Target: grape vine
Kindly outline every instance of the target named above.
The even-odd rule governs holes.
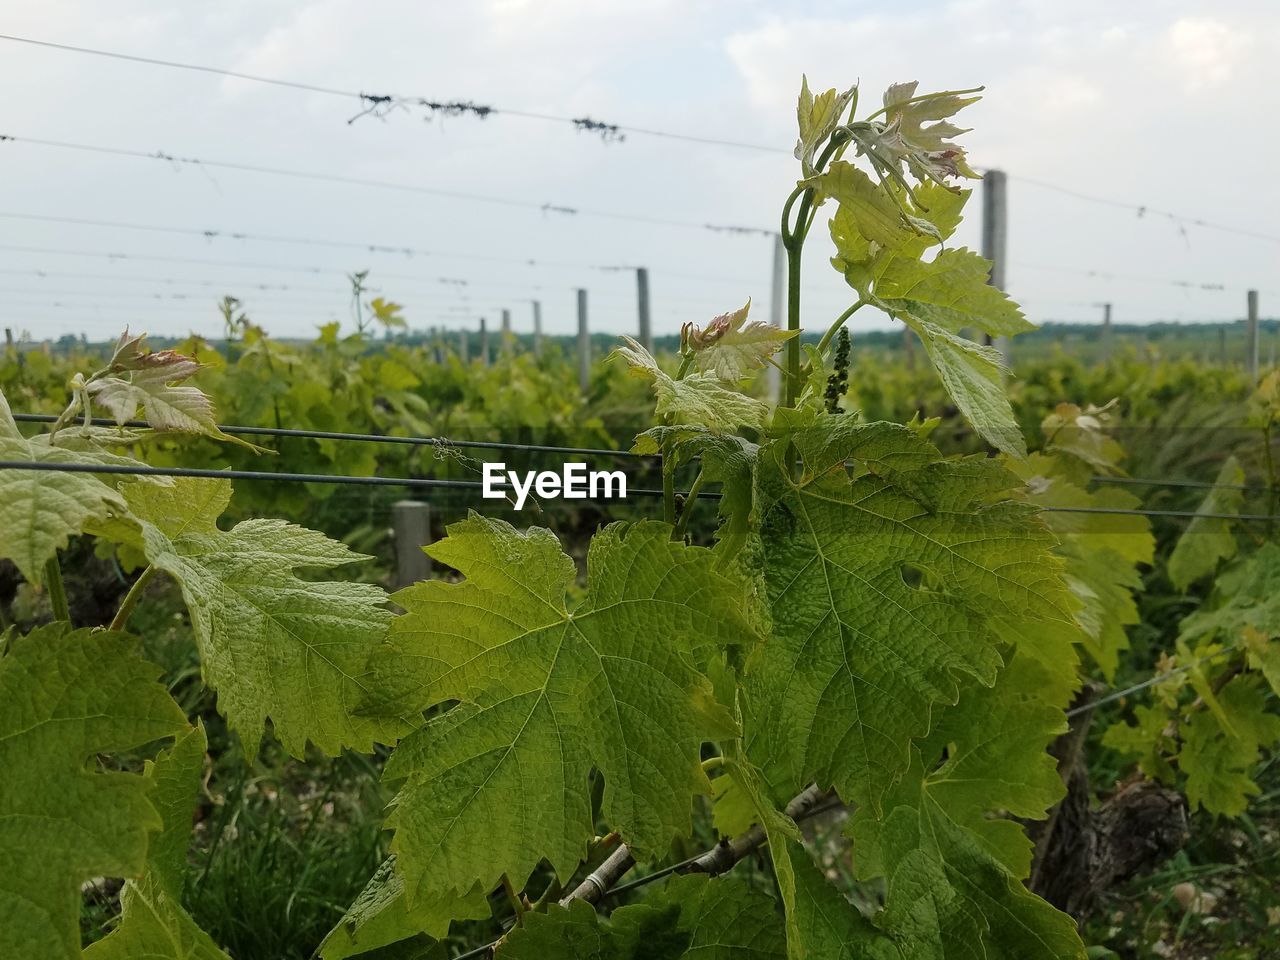
[[[1081,653],[1112,677],[1154,543],[1144,518],[1122,521],[1102,536],[1041,507],[1136,504],[1124,490],[1086,491],[1090,472],[1117,470],[1119,452],[1100,427],[1107,412],[1062,405],[1042,427],[1047,443],[1030,457],[1006,395],[1001,354],[968,335],[1013,336],[1031,327],[973,251],[951,245],[973,178],[954,118],[978,91],[919,94],[915,83],[895,85],[860,119],[858,87],[813,94],[805,81],[798,102],[800,180],[782,208],[789,269],[787,330],[749,319],[750,305],[684,331],[674,365],[627,339],[613,359],[653,391],[653,422],[632,449],[662,456],[666,518],[606,525],[591,538],[582,590],[575,561],[551,531],[472,514],[424,549],[457,577],[420,582],[392,595],[340,572],[366,558],[323,534],[274,519],[222,522],[233,496],[230,480],[39,471],[40,464],[142,466],[152,444],[177,436],[243,445],[219,429],[210,397],[190,383],[202,362],[125,333],[105,367],[71,379],[69,400],[47,432],[28,437],[0,393],[0,458],[36,468],[0,470],[0,555],[56,597],[70,538],[91,534],[143,571],[108,625],[72,630],[64,599],[51,626],[4,633],[0,672],[0,850],[0,955],[55,960],[227,956],[182,908],[180,876],[206,740],[164,689],[128,631],[145,584],[160,576],[176,583],[191,619],[204,683],[249,753],[269,734],[291,755],[389,752],[391,854],[317,951],[322,960],[359,956],[499,911],[504,934],[475,953],[501,960],[554,957],[1085,958],[1075,921],[1028,888],[1038,850],[1027,825],[1045,821],[1067,791],[1052,753],[1081,684]],[[1253,786],[1243,770],[1280,732],[1258,705],[1264,686],[1280,684],[1275,601],[1280,552],[1268,545],[1242,553],[1225,524],[1207,518],[1170,564],[1183,584],[1230,564],[1211,603],[1183,626],[1187,663],[1240,636],[1241,649],[1214,672],[1192,669],[1107,740],[1208,810],[1238,814]],[[864,307],[884,312],[917,335],[955,405],[998,455],[944,456],[930,439],[937,421],[884,422],[853,413],[848,319]],[[821,206],[832,205],[833,264],[848,282],[853,303],[836,318],[806,326],[800,298],[801,254]],[[835,805],[845,808],[856,875],[880,894],[857,907],[823,874],[800,824]],[[116,930],[83,951],[76,919],[80,884],[102,875],[127,878]],[[676,470],[697,467],[691,490],[720,493],[714,544],[696,546],[689,532],[695,497],[675,497]],[[241,360],[282,384],[292,357],[239,316]],[[666,871],[659,868],[706,803],[720,841]],[[162,745],[143,769],[97,772],[92,758]],[[768,364],[782,368],[785,400],[773,409],[750,390]],[[746,882],[733,867],[767,849],[773,890]],[[618,907],[618,898],[636,868],[645,870],[644,894]],[[1274,381],[1257,402],[1268,433],[1277,418]],[[402,324],[395,303],[376,302],[374,320]],[[1215,515],[1238,504],[1215,491],[1202,512]],[[379,372],[397,384],[413,374],[387,359]],[[281,389],[254,397],[280,420]],[[336,370],[344,346],[326,332]]]

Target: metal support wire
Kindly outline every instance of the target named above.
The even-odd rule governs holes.
[[[1067,711],[1065,717],[1070,718],[1123,698],[1131,694],[1157,685],[1193,669],[1235,651],[1235,646],[1227,646],[1213,653],[1164,673],[1158,674],[1142,682],[1109,694],[1095,701]]]
[[[1179,479],[1154,479],[1099,475],[1091,478],[1093,482],[1109,484],[1147,486],[1158,486],[1200,489],[1230,489],[1248,491],[1265,491],[1269,489],[1264,485],[1236,484],[1220,483]]]
[[[660,459],[660,454],[641,454],[626,450],[514,443],[495,441],[469,441],[438,437],[409,437],[283,428],[217,425],[223,433],[240,436],[272,436],[436,447],[440,449],[458,448],[491,449],[553,453],[608,456],[643,459]],[[111,418],[93,418],[90,422],[96,426],[115,426],[144,429],[151,426],[146,421],[130,420],[121,424]],[[54,423],[59,418],[52,415],[28,414],[13,414],[13,419],[20,423]]]
[[[32,461],[0,461],[0,470],[8,469],[134,476],[157,476],[343,484],[427,489],[434,488],[469,490],[483,490],[483,481],[396,477],[361,476],[204,468],[134,466],[114,464],[103,465],[88,463],[56,463]],[[1060,507],[1047,506],[1038,508],[1044,512],[1108,515],[1151,516],[1191,519],[1197,517],[1251,521],[1280,521],[1280,515],[1199,513],[1190,511],[1146,510],[1114,508]],[[663,497],[663,491],[656,488],[630,488],[629,494],[648,497]],[[693,495],[700,499],[718,500],[723,495],[715,491],[698,491]],[[678,491],[679,495],[689,497],[690,491]]]
[[[1186,519],[1196,518],[1270,522],[1280,520],[1280,515],[1215,513],[1208,512],[1152,509],[1065,507],[1046,506],[1039,508],[1046,512],[1110,515],[1139,515],[1151,517],[1162,517]]]
[[[485,485],[482,481],[399,477],[357,476],[334,474],[319,474],[204,468],[134,466],[118,464],[54,463],[29,461],[0,461],[0,470],[24,470],[134,476],[186,477],[220,479],[341,484],[429,489],[434,488],[473,490],[482,490]],[[628,494],[649,497],[663,497],[664,491],[654,488],[629,488]],[[720,494],[713,492],[697,492],[699,498],[718,499]]]
[[[493,441],[457,440],[445,437],[402,437],[386,435],[285,428],[259,427],[219,424],[218,428],[225,433],[238,436],[271,436],[433,447],[440,449],[457,448],[488,449],[614,457],[642,460],[661,460],[661,454],[644,454],[622,449],[592,448]],[[1248,491],[1264,491],[1269,489],[1262,485],[1230,484],[1178,479],[1155,479],[1098,475],[1091,478],[1092,482],[1125,485],[1177,487],[1200,489],[1232,489]],[[142,420],[131,420],[121,423],[109,418],[91,418],[91,425],[108,427],[115,426],[139,429],[149,428],[150,424]],[[12,418],[19,423],[55,423],[59,417],[45,414],[15,413]],[[1256,515],[1229,515],[1199,514],[1208,518],[1252,520],[1279,519]],[[1131,512],[1118,509],[1068,508],[1053,508],[1057,512],[1099,512],[1122,513]],[[1192,516],[1196,514],[1180,511],[1142,511],[1149,515],[1162,516]]]

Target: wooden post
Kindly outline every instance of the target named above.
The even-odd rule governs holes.
[[[638,340],[646,349],[652,352],[653,348],[650,310],[649,281],[647,269],[639,266],[636,270],[638,305],[638,319],[639,323]]]
[[[1259,333],[1258,290],[1247,290],[1246,362],[1251,380],[1256,386],[1258,381],[1259,367]]]
[[[591,347],[588,324],[587,291],[580,287],[577,291],[578,343],[578,374],[580,390],[585,396],[589,389],[591,354]]]
[[[769,322],[774,326],[782,329],[786,328],[784,308],[786,285],[786,254],[781,232],[774,236]],[[770,403],[776,404],[780,395],[780,370],[771,364],[765,367],[766,400]]]
[[[486,319],[482,316],[479,321],[480,327],[480,358],[483,366],[488,366],[490,361],[489,350],[489,339]]]
[[[501,310],[500,354],[504,357],[509,357],[513,351],[513,340],[510,310],[505,308]]]
[[[1108,302],[1103,304],[1103,321],[1101,337],[1101,352],[1102,362],[1107,365],[1110,361],[1111,355],[1112,321],[1112,304]]]
[[[542,327],[541,305],[539,300],[532,300],[533,312],[533,351],[535,356],[540,356],[541,352]]]
[[[1226,366],[1228,361],[1227,348],[1227,331],[1225,326],[1219,326],[1218,333],[1219,337],[1218,360],[1219,365]]]
[[[396,565],[395,583],[398,590],[422,580],[429,579],[432,572],[431,558],[421,548],[430,542],[430,510],[428,502],[403,499],[394,503],[392,511]]]
[[[461,329],[458,334],[458,348],[460,360],[465,364],[469,361],[469,350],[468,335],[466,329]]]
[[[991,262],[990,284],[1002,290],[1006,287],[1007,216],[1007,177],[1004,171],[992,169],[983,175],[982,208],[982,256]],[[995,345],[1006,358],[1010,355],[1008,337],[995,338]],[[994,339],[989,334],[984,336],[984,343],[992,344]]]

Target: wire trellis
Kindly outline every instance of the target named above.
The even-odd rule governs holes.
[[[1103,705],[1125,698],[1131,694],[1160,684],[1234,651],[1234,646],[1227,646],[1219,650],[1161,674],[1157,674],[1141,682],[1111,693],[1094,701],[1066,711],[1066,716],[1070,718],[1089,712]]]
[[[486,485],[481,481],[428,478],[365,476],[206,468],[133,466],[116,464],[68,463],[5,460],[0,462],[0,469],[136,476],[215,478],[239,480],[389,486],[417,489],[483,490]],[[1043,506],[1038,509],[1045,512],[1103,515],[1146,516],[1191,519],[1196,517],[1245,521],[1280,521],[1280,515],[1199,513],[1188,511]],[[718,500],[723,495],[714,491],[677,491],[677,495],[688,498],[691,494],[698,499]],[[645,497],[663,497],[664,491],[654,488],[629,488],[627,493]]]

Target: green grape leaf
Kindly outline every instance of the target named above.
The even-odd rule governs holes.
[[[219,707],[253,756],[268,717],[279,740],[292,755],[301,757],[308,740],[330,756],[346,747],[369,753],[374,742],[390,742],[407,727],[393,718],[360,715],[356,710],[367,692],[366,666],[370,655],[382,640],[392,619],[382,589],[368,583],[302,581],[295,571],[343,566],[366,559],[322,534],[276,520],[247,520],[224,532],[214,522],[230,497],[229,480],[183,478],[170,491],[135,487],[125,493],[149,562],[178,581],[190,613],[206,681],[218,694]]]
[[[815,163],[817,151],[827,140],[839,124],[857,89],[856,85],[843,92],[832,88],[815,97],[808,88],[807,77],[802,76],[802,86],[797,105],[799,136],[793,155],[801,161],[804,178],[810,178],[817,174]]]
[[[1015,457],[1026,457],[1025,441],[1015,418],[1004,388],[1005,361],[997,349],[972,342],[936,323],[937,308],[909,301],[899,301],[893,304],[894,314],[904,321],[918,335],[948,394],[981,437],[998,449]]]
[[[933,707],[957,702],[961,675],[992,684],[1002,664],[994,617],[1023,621],[1070,621],[1070,605],[1049,534],[1030,505],[990,501],[1017,482],[1000,464],[984,458],[944,459],[931,444],[909,429],[885,423],[862,424],[845,415],[816,430],[783,436],[762,449],[757,492],[766,587],[773,618],[773,634],[748,663],[750,755],[766,774],[777,798],[792,795],[811,780],[836,787],[844,799],[873,805],[908,766],[910,741],[928,734]],[[794,448],[801,460],[800,476],[793,479],[788,450]]]
[[[118,344],[109,375],[87,381],[85,391],[98,403],[105,407],[120,426],[136,418],[140,406],[148,426],[160,431],[200,434],[257,450],[255,446],[225,433],[218,427],[213,400],[200,389],[185,383],[205,365],[174,351],[142,352],[139,348],[143,337],[130,338],[123,351]]]
[[[1274,692],[1280,694],[1280,638],[1268,635],[1247,625],[1242,632],[1240,645],[1244,650],[1249,667],[1262,673]]]
[[[552,957],[567,960],[606,960],[666,958],[673,960],[783,960],[785,954],[784,934],[771,897],[739,878],[690,875],[672,877],[661,890],[638,904],[620,907],[607,921],[580,900],[565,908],[553,905],[545,914],[527,914],[524,926],[512,932],[497,952],[497,960],[544,960]]]
[[[732,838],[746,831],[758,821],[755,806],[733,776],[718,776],[712,780],[712,823],[720,837]]]
[[[916,263],[929,248],[950,238],[962,220],[962,210],[970,194],[968,190],[952,189],[931,181],[917,186],[912,195],[890,186],[901,208],[906,209],[913,221],[928,221],[931,230],[906,234],[895,244],[887,245],[882,241],[871,242],[860,230],[854,207],[840,207],[830,222],[829,230],[838,254],[832,259],[832,264],[856,290],[867,296],[879,278],[902,257],[909,263]]]
[[[1023,659],[1034,662],[1037,675],[1038,701],[1065,711],[1074,699],[1081,685],[1077,647],[1082,641],[1081,630],[1076,623],[1061,621],[1027,621],[996,618],[992,623],[1000,638]],[[1064,576],[1069,590],[1071,578]]]
[[[1214,572],[1222,561],[1230,559],[1236,555],[1237,544],[1233,529],[1233,521],[1203,514],[1239,514],[1243,504],[1244,471],[1234,456],[1229,456],[1222,466],[1215,482],[1217,486],[1208,493],[1178,540],[1168,558],[1167,569],[1170,580],[1177,589],[1183,592],[1194,582]]]
[[[1103,745],[1137,761],[1140,770],[1148,776],[1162,783],[1174,783],[1175,775],[1167,757],[1176,751],[1174,740],[1170,734],[1173,716],[1170,710],[1162,704],[1145,705],[1141,704],[1134,708],[1135,724],[1119,721],[1107,728],[1102,739]]]
[[[1155,544],[1148,518],[1134,514],[1115,513],[1095,514],[1072,512],[1080,509],[1130,511],[1142,506],[1140,501],[1128,492],[1112,486],[1089,492],[1075,482],[1075,455],[1064,452],[1034,454],[1025,461],[1009,460],[1009,468],[1028,481],[1024,498],[1039,507],[1069,508],[1045,514],[1045,522],[1060,538],[1058,551],[1066,563],[1065,579],[1079,605],[1074,617],[1083,634],[1075,638],[1096,662],[1108,680],[1113,679],[1122,652],[1130,646],[1125,627],[1140,622],[1134,595],[1143,585],[1137,566],[1153,562]]]
[[[689,932],[679,928],[680,908],[676,903],[657,908],[642,904],[621,907],[608,919],[601,918],[590,904],[577,900],[566,907],[552,906],[544,913],[527,913],[523,926],[512,931],[495,953],[495,960],[618,960],[679,960],[684,957],[691,939]]]
[[[1155,543],[1149,519],[1139,515],[1078,513],[1079,508],[1134,511],[1142,506],[1141,500],[1125,490],[1109,485],[1092,491],[1086,490],[1066,475],[1061,454],[1046,455],[1037,452],[1024,461],[1010,460],[1007,466],[1028,481],[1024,499],[1040,507],[1070,508],[1045,514],[1045,522],[1061,540],[1074,544],[1081,554],[1111,553],[1132,565],[1151,565],[1154,559]]]
[[[201,784],[207,741],[202,727],[195,727],[177,738],[172,748],[148,765],[147,776],[156,784],[150,799],[159,811],[164,826],[148,847],[146,872],[141,879],[127,881],[121,893],[122,911],[118,926],[107,936],[84,950],[85,960],[229,960],[228,956],[198,927],[181,905],[195,803]]]
[[[26,580],[42,584],[44,564],[92,519],[103,518],[126,507],[118,489],[92,474],[21,469],[0,470],[0,554],[13,561]],[[27,440],[19,431],[4,395],[0,392],[0,460],[57,464],[81,463],[100,464],[135,463],[125,458],[87,451],[68,450],[41,439]]]
[[[634,375],[650,381],[657,397],[656,414],[660,417],[670,417],[673,423],[700,426],[719,432],[732,433],[740,427],[762,428],[768,413],[768,407],[760,401],[725,386],[716,377],[692,373],[678,380],[662,371],[650,353],[636,341],[624,336],[628,346],[616,348],[613,354],[623,358]]]
[[[1077,542],[1063,545],[1059,551],[1067,560],[1066,580],[1073,593],[1082,602],[1075,619],[1082,629],[1081,645],[1098,666],[1108,681],[1114,679],[1121,655],[1130,645],[1125,627],[1140,623],[1140,613],[1133,595],[1144,587],[1141,576],[1134,563],[1106,548],[1091,550]]]
[[[978,101],[982,97],[951,94],[917,95],[918,80],[891,85],[886,91],[883,100],[886,115],[890,122],[898,125],[904,139],[925,150],[941,150],[951,146],[946,139],[969,131],[956,128],[948,119],[965,107]]]
[[[682,346],[691,351],[698,371],[727,382],[736,382],[744,379],[765,365],[773,354],[777,353],[788,340],[799,335],[799,330],[784,330],[763,321],[747,321],[751,301],[736,311],[716,317],[701,331],[689,324],[682,328]]]
[[[801,844],[801,833],[793,820],[769,801],[762,774],[743,753],[739,742],[726,746],[725,762],[726,775],[717,780],[731,782],[738,802],[753,808],[749,819],[763,828],[772,856],[776,883],[784,911],[787,957],[793,960],[816,958],[835,960],[908,960],[890,939],[865,918],[822,877]]]
[[[1237,644],[1244,639],[1247,627],[1270,638],[1280,637],[1280,545],[1269,542],[1219,576],[1211,603],[1184,618],[1181,624],[1180,641],[1221,639]]]
[[[1249,797],[1257,795],[1261,791],[1251,775],[1260,757],[1260,749],[1280,742],[1280,717],[1266,711],[1266,691],[1257,677],[1242,675],[1231,680],[1216,696],[1220,711],[1198,710],[1181,726],[1183,745],[1177,757],[1179,768],[1186,777],[1186,796],[1193,809],[1201,807],[1212,813],[1238,817],[1247,809]]]
[[[1119,465],[1126,453],[1115,440],[1104,431],[1109,415],[1106,408],[1088,407],[1082,410],[1078,405],[1064,402],[1057,405],[1054,410],[1042,420],[1041,431],[1045,437],[1044,452],[1051,455],[1068,454],[1080,464],[1064,463],[1055,455],[1050,458],[1059,462],[1058,471],[1081,484],[1085,483],[1092,470],[1107,475],[1120,474]],[[1093,469],[1079,470],[1081,464]]]
[[[790,960],[916,960],[916,955],[906,955],[889,935],[879,930],[825,879],[806,851],[793,839],[771,836],[770,844],[786,915],[786,936]]]
[[[885,804],[884,815],[878,819],[870,809],[857,808],[851,822],[863,877],[883,876],[887,886],[885,909],[878,923],[910,947],[904,953],[911,958],[987,957],[1014,960],[1043,957],[1058,960],[1083,960],[1086,954],[1073,920],[1027,890],[993,847],[990,836],[973,816],[972,802],[954,811],[935,791],[940,784],[925,776],[919,753],[914,754],[912,765]],[[1007,790],[995,780],[985,780],[993,798]]]
[[[875,295],[883,301],[910,301],[914,312],[951,333],[958,335],[966,328],[975,328],[993,336],[1010,336],[1035,329],[1025,318],[1020,308],[1005,292],[989,283],[990,262],[965,248],[943,250],[931,261],[900,257],[892,258],[879,274],[875,287]],[[930,308],[924,312],[918,304]]]
[[[815,184],[821,191],[839,202],[841,211],[846,217],[862,240],[895,250],[920,235],[908,223],[904,216],[904,211],[888,188],[878,184],[857,167],[845,161],[832,161],[825,173],[815,179]]]
[[[944,711],[921,753],[946,759],[928,775],[924,789],[954,821],[969,830],[995,860],[1020,879],[1029,875],[1033,850],[1021,824],[1004,815],[1039,821],[1066,793],[1056,760],[1047,749],[1068,727],[1061,707],[1043,701],[1042,665],[1019,648],[992,688],[971,687],[955,708]]]
[[[842,203],[829,228],[838,253],[831,263],[864,298],[904,322],[918,334],[949,395],[982,437],[1002,451],[1025,457],[1025,443],[1004,390],[1004,361],[998,351],[961,337],[961,330],[972,326],[992,335],[1013,335],[1034,328],[1007,294],[988,283],[989,262],[965,248],[941,251],[930,262],[919,259],[928,248],[950,236],[960,221],[967,191],[951,191],[936,182],[922,185],[913,198],[899,188],[880,186],[849,164],[832,164],[830,190]]]
[[[702,428],[686,426],[657,426],[637,436],[631,452],[649,455],[660,454],[666,442],[674,468],[696,459],[700,460],[705,482],[719,484],[718,512],[722,522],[715,533],[725,555],[732,556],[744,545],[751,531],[751,511],[753,502],[754,470],[759,448],[757,444],[735,435],[718,433]]]
[[[5,771],[0,796],[0,850],[5,851],[0,887],[0,957],[72,960],[81,956],[79,921],[82,883],[92,878],[141,876],[147,867],[148,837],[164,825],[152,802],[153,779],[123,772],[96,773],[91,765],[98,754],[130,750],[186,730],[185,715],[158,681],[160,670],[139,657],[132,637],[90,629],[73,630],[61,621],[12,638],[0,663],[0,770]]]
[[[745,880],[730,876],[712,878],[698,875],[673,876],[658,894],[646,898],[645,905],[659,910],[673,904],[680,907],[677,929],[689,933],[690,940],[682,957],[686,960],[781,960],[785,955],[785,939],[782,925],[777,915],[773,898]]]
[[[672,837],[689,833],[692,797],[710,790],[698,758],[701,742],[734,732],[733,724],[694,665],[695,655],[755,639],[743,614],[743,585],[715,572],[713,552],[671,541],[671,526],[654,521],[610,525],[594,535],[588,552],[586,599],[574,610],[565,603],[577,569],[551,532],[535,528],[522,534],[506,523],[473,514],[428,549],[432,556],[465,575],[464,583],[423,582],[393,597],[408,612],[394,623],[386,648],[374,663],[378,686],[401,710],[458,702],[399,744],[385,771],[388,779],[406,779],[389,821],[411,902],[469,888],[476,882],[490,890],[504,873],[521,884],[544,856],[562,878],[573,872],[594,833],[588,779],[593,764],[605,777],[602,815],[641,857],[664,850]]]
[[[364,889],[316,951],[321,960],[344,960],[414,938],[442,939],[448,934],[451,920],[488,919],[491,913],[485,892],[477,886],[464,896],[422,902],[411,908],[404,895],[404,882],[395,868],[395,856],[384,861]]]
[[[973,179],[978,176],[967,164],[964,149],[950,139],[969,131],[950,122],[950,118],[963,108],[978,101],[981,97],[944,93],[917,95],[918,80],[891,85],[885,92],[883,102],[889,125],[880,138],[880,149],[899,162],[905,161],[919,179],[961,176]]]

